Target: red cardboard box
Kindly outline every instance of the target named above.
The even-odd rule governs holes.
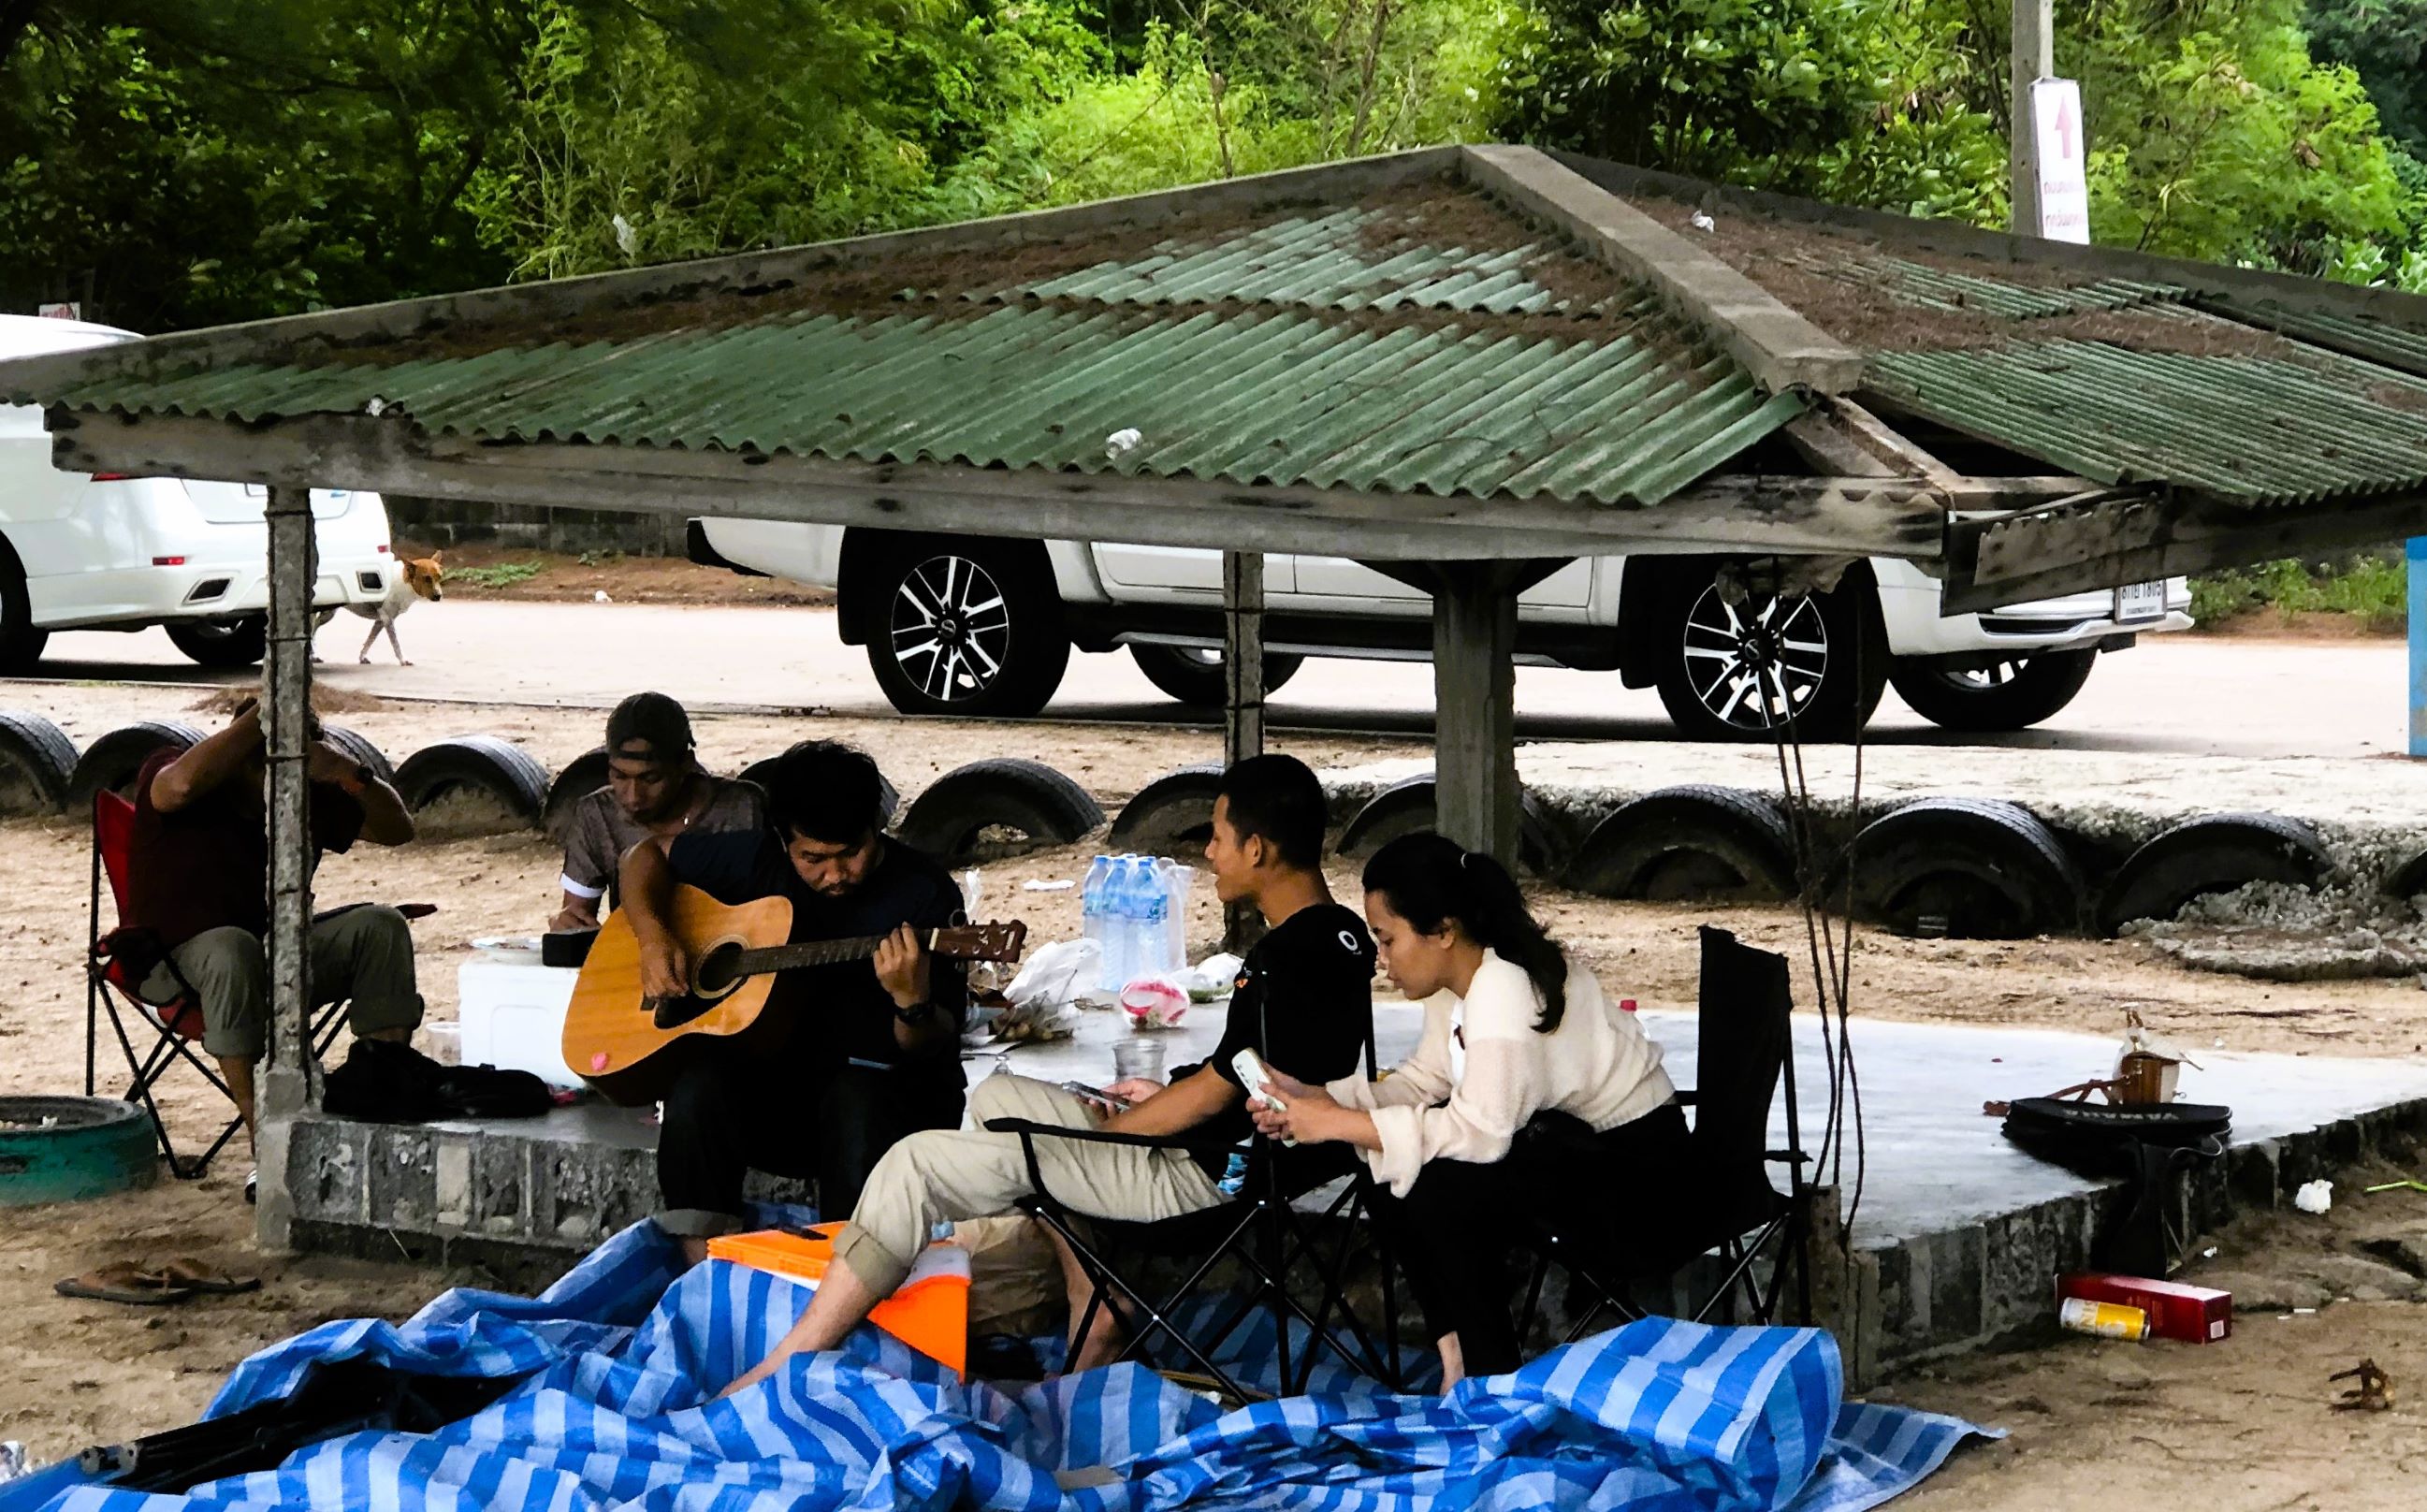
[[[2201,1344],[2229,1338],[2232,1326],[2232,1298],[2229,1293],[2160,1280],[2098,1273],[2077,1273],[2061,1276],[2058,1286],[2059,1300],[2079,1298],[2142,1309],[2149,1316],[2151,1336]]]

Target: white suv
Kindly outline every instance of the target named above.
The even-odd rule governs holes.
[[[1693,739],[1755,738],[1790,722],[1810,739],[1844,738],[1867,720],[1889,682],[1925,718],[1967,732],[2020,729],[2053,716],[2079,691],[2098,653],[2129,647],[2140,633],[2189,628],[2189,584],[2182,578],[2012,607],[1990,613],[1942,615],[1939,584],[1908,562],[1884,558],[1855,565],[1833,592],[1783,601],[1755,594],[1732,606],[1717,586],[1721,561],[1704,557],[1644,556],[1572,560],[1520,596],[1519,660],[1618,673],[1627,687],[1655,686],[1678,728]],[[835,589],[841,639],[866,646],[874,674],[893,705],[904,712],[1022,716],[1040,710],[1058,687],[1070,650],[1127,647],[1149,680],[1182,702],[1217,707],[1222,699],[1220,553],[1195,549],[917,534],[718,517],[690,523],[692,561]],[[1285,682],[1307,655],[1423,660],[1430,656],[1429,598],[1377,570],[1340,558],[1275,554],[1266,558],[1266,690]]]
[[[78,474],[56,470],[41,411],[32,406],[0,405],[0,673],[22,673],[38,661],[51,631],[66,629],[138,630],[162,625],[181,651],[204,666],[235,667],[258,662],[265,649],[267,599],[266,490],[256,485]],[[396,573],[383,501],[374,493],[316,490],[311,495],[320,558],[315,602],[323,609],[381,601]],[[87,322],[0,315],[0,360],[51,353],[134,339],[132,333]]]

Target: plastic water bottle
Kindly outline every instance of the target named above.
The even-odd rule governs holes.
[[[1113,866],[1113,857],[1099,854],[1093,860],[1085,875],[1082,889],[1083,933],[1087,938],[1095,940],[1109,961],[1108,917],[1106,891]]]
[[[1164,959],[1165,970],[1174,972],[1183,970],[1189,965],[1186,937],[1188,903],[1195,879],[1195,870],[1182,863],[1166,858],[1158,862],[1157,869],[1165,900],[1166,917]]]
[[[1167,974],[1172,968],[1169,959],[1169,902],[1167,870],[1153,858],[1141,858],[1135,923],[1138,949],[1132,974],[1138,976]]]
[[[1127,855],[1112,858],[1104,888],[1105,919],[1102,988],[1116,994],[1128,983],[1135,954],[1135,933],[1132,926],[1135,906],[1136,857]]]

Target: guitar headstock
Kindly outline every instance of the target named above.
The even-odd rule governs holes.
[[[1022,920],[945,927],[937,931],[932,951],[936,956],[950,959],[1018,963],[1024,950],[1027,926]]]

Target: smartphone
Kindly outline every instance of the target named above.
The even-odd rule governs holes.
[[[1267,1069],[1252,1048],[1239,1050],[1230,1064],[1250,1099],[1261,1101],[1278,1110],[1286,1110],[1286,1101],[1271,1089],[1271,1080]],[[1292,1137],[1282,1140],[1284,1146],[1295,1147],[1298,1142]]]
[[[1126,1112],[1132,1105],[1128,1100],[1117,1097],[1105,1090],[1073,1081],[1060,1083],[1060,1088],[1084,1100],[1093,1102],[1116,1112]]]

